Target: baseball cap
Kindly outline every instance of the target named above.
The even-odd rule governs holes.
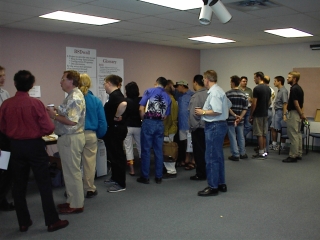
[[[188,87],[188,83],[186,81],[182,80],[175,83],[177,84],[174,85],[175,89],[178,85],[182,85]]]

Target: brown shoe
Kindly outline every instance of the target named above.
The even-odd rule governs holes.
[[[49,231],[47,232],[51,232],[67,227],[69,224],[68,220],[61,220],[59,219],[58,221],[53,224],[49,225],[47,229]]]
[[[60,209],[64,208],[68,208],[70,205],[70,203],[62,203],[64,204],[59,204],[56,206]]]
[[[19,229],[21,231],[19,232],[24,232],[28,231],[28,229],[33,223],[31,219],[30,219],[28,224],[26,225],[21,225]]]
[[[84,207],[80,208],[73,208],[67,207],[69,208],[61,208],[59,211],[60,214],[73,214],[82,213],[84,209]]]

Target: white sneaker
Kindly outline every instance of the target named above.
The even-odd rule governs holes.
[[[277,145],[270,144],[269,146],[269,150],[274,150],[274,149]]]
[[[277,145],[272,149],[275,151],[279,151],[279,147],[281,146]],[[281,148],[280,149],[281,151]]]

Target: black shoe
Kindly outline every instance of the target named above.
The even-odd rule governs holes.
[[[297,162],[297,158],[293,158],[289,157],[283,160],[282,161],[282,162],[287,163],[296,163]]]
[[[227,185],[225,184],[220,184],[222,185],[218,185],[218,190],[221,192],[227,192]]]
[[[195,176],[191,176],[190,179],[191,180],[199,181],[203,181],[207,179],[204,177],[200,177],[197,175],[193,175]]]
[[[240,155],[240,159],[247,159],[248,157],[248,155],[246,154],[242,155]]]
[[[233,156],[229,156],[228,159],[234,161],[239,161],[239,157],[236,157],[232,155]]]
[[[161,184],[162,182],[162,178],[155,178],[155,182],[158,184]]]
[[[302,157],[296,157],[297,160],[302,160]]]
[[[149,179],[147,179],[143,177],[139,177],[138,179],[137,177],[137,182],[145,184],[149,184]]]
[[[97,191],[92,192],[94,191],[87,191],[86,198],[92,198],[98,195],[98,191],[96,190]]]
[[[163,175],[163,179],[176,178],[177,176],[176,172],[175,174],[166,173]]]
[[[11,202],[12,203],[8,203],[5,201],[7,203],[0,206],[0,211],[11,211],[15,210],[15,207],[13,203]]]
[[[219,190],[218,189],[214,189],[210,187],[207,187],[203,190],[198,192],[198,196],[214,196],[218,195]]]
[[[28,231],[28,229],[33,223],[31,219],[30,219],[28,224],[27,225],[23,225],[19,227],[20,232],[24,232]]]

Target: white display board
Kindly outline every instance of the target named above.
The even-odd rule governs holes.
[[[103,104],[108,101],[108,95],[105,91],[104,84],[104,78],[109,75],[111,75],[111,74],[120,76],[123,80],[121,90],[124,94],[124,66],[123,59],[112,58],[102,57],[97,57],[97,73],[98,85],[97,89],[98,93],[97,95],[100,100],[101,100]]]
[[[90,90],[94,93],[92,94],[97,95],[97,64],[96,51],[95,49],[91,49],[72,47],[66,47],[66,70],[74,70],[79,72],[80,73],[86,73],[90,76],[92,83]]]

